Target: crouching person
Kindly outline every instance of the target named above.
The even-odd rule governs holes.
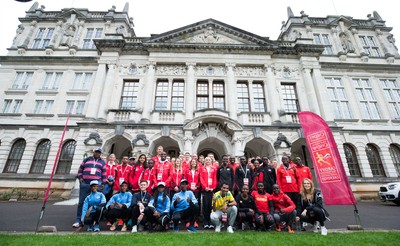
[[[154,194],[152,199],[149,203],[148,207],[145,210],[145,215],[149,223],[149,232],[152,232],[154,229],[154,224],[158,224],[164,230],[168,224],[170,220],[169,216],[170,210],[170,200],[168,196],[165,191],[166,187],[165,182],[158,182],[157,189]]]
[[[221,228],[221,222],[228,222],[229,224],[226,230],[230,233],[234,233],[233,228],[237,215],[237,211],[236,202],[232,194],[229,190],[229,184],[222,183],[221,190],[215,193],[212,199],[212,203],[213,211],[210,216],[211,221],[215,226],[215,232],[220,232]]]
[[[272,215],[274,210],[273,203],[271,199],[269,194],[264,190],[264,186],[263,182],[258,182],[257,185],[257,191],[253,191],[251,194],[254,199],[256,206],[256,214],[255,216],[257,229],[259,230],[268,231],[273,224],[274,224],[274,220]]]
[[[132,229],[132,233],[137,232],[138,230],[138,226],[141,222],[143,226],[146,221],[146,219],[144,215],[144,211],[148,206],[148,205],[153,199],[152,195],[148,192],[147,191],[148,185],[148,181],[146,180],[141,180],[139,184],[140,188],[140,192],[138,192],[132,195],[131,210]]]
[[[106,203],[106,199],[103,193],[97,191],[98,187],[98,180],[94,180],[90,182],[90,188],[91,192],[90,195],[85,198],[82,210],[81,222],[79,227],[77,230],[78,232],[81,231],[84,225],[88,225],[87,231],[93,231],[97,232],[100,231],[99,222],[101,218],[104,207]]]
[[[129,191],[127,193],[128,185],[127,181],[122,180],[120,184],[120,191],[111,197],[111,199],[107,202],[106,209],[104,216],[111,224],[110,231],[115,231],[118,223],[117,219],[122,219],[124,223],[121,231],[127,231],[127,221],[129,220],[130,210],[129,208],[131,204],[132,199],[132,195]]]
[[[273,192],[271,196],[270,196],[273,202],[274,206],[274,215],[273,213],[275,224],[275,230],[278,232],[282,231],[281,230],[280,223],[285,222],[287,226],[287,229],[289,233],[293,233],[295,232],[291,229],[293,228],[293,224],[296,218],[296,206],[289,196],[288,196],[282,192],[281,191],[279,185],[276,184],[272,186]]]
[[[187,227],[188,232],[197,232],[193,224],[197,219],[198,214],[199,210],[198,202],[193,192],[188,190],[188,182],[185,178],[180,181],[180,191],[173,196],[171,204],[173,211],[172,217],[174,224],[174,231],[179,231],[178,226],[179,221],[189,220],[189,224]]]

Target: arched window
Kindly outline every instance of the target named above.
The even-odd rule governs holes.
[[[373,145],[371,144],[367,144],[366,148],[366,152],[368,160],[373,176],[386,176],[384,171],[382,163],[378,149]]]
[[[42,174],[44,171],[47,161],[50,150],[51,145],[51,141],[47,139],[40,142],[37,147],[36,152],[33,159],[31,168],[30,173],[37,173]]]
[[[63,146],[61,151],[57,168],[56,174],[69,174],[70,172],[74,154],[76,146],[76,141],[72,140],[68,140],[70,141],[65,142]]]
[[[18,139],[13,145],[10,152],[3,172],[6,173],[16,173],[20,164],[24,150],[26,146],[26,141],[23,139]]]
[[[400,177],[400,147],[399,149],[398,145],[392,144],[390,144],[389,151],[394,165],[398,176]]]
[[[348,144],[343,144],[344,149],[347,163],[350,175],[353,176],[361,177],[361,174],[359,164],[354,147],[352,145]]]

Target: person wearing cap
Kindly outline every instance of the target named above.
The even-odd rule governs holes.
[[[148,205],[153,199],[152,195],[148,192],[147,191],[148,185],[148,181],[146,180],[141,180],[139,184],[140,186],[140,191],[132,195],[131,209],[132,231],[133,233],[138,231],[138,226],[141,222],[143,225],[146,221],[146,219],[144,215],[144,211],[148,206]]]
[[[106,203],[106,199],[103,193],[97,191],[99,182],[96,180],[92,180],[90,183],[90,187],[91,191],[90,195],[85,198],[82,210],[82,214],[81,221],[80,225],[77,231],[81,231],[84,225],[88,225],[87,231],[93,231],[97,232],[100,231],[99,222],[101,218],[103,209]]]
[[[116,230],[117,224],[118,223],[117,219],[122,219],[124,223],[121,231],[125,231],[128,229],[126,224],[129,219],[131,202],[132,200],[132,194],[129,192],[127,192],[128,188],[128,184],[126,180],[122,180],[119,185],[120,187],[120,191],[111,197],[111,199],[107,202],[106,206],[107,210],[105,212],[105,218],[112,224],[110,228],[111,232],[112,231]]]
[[[90,182],[94,180],[98,181],[101,186],[101,190],[105,187],[103,185],[106,181],[106,165],[104,161],[101,157],[102,149],[97,147],[93,152],[93,156],[88,157],[83,160],[78,170],[77,179],[78,177],[80,185],[79,190],[79,200],[77,210],[76,218],[76,222],[72,226],[77,229],[80,225],[82,214],[82,209],[84,201],[91,191],[90,186]]]
[[[174,194],[173,199],[172,197],[171,207],[173,211],[172,219],[174,224],[174,231],[178,231],[178,225],[179,221],[185,220],[189,220],[189,224],[186,227],[188,231],[193,232],[197,232],[193,224],[197,219],[197,215],[199,210],[198,201],[192,191],[188,190],[188,180],[182,179],[180,182],[180,191]]]
[[[145,210],[145,215],[149,222],[149,232],[152,232],[156,223],[162,228],[159,229],[165,229],[168,224],[170,220],[169,216],[170,210],[170,200],[168,196],[165,191],[166,187],[166,183],[162,181],[158,183],[157,188],[153,196],[153,200],[150,201],[148,206]]]

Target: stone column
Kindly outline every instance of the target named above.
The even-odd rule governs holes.
[[[269,110],[271,115],[271,119],[272,123],[276,122],[280,122],[278,111],[281,109],[281,100],[280,93],[277,92],[277,85],[275,77],[273,73],[273,67],[271,66],[265,65],[266,73],[266,83],[264,86],[264,92],[265,96],[267,99],[267,109],[269,106]]]
[[[105,119],[106,119],[107,112],[106,112],[110,105],[110,101],[112,96],[112,89],[108,87],[107,90],[105,87],[103,90],[98,110],[98,118]],[[108,62],[107,66],[108,70],[105,82],[106,85],[113,85],[114,83],[116,67],[117,67],[114,60],[113,62]]]
[[[312,74],[313,80],[315,87],[317,93],[316,94],[318,102],[318,105],[321,105],[320,110],[321,108],[321,115],[324,120],[329,122],[329,121],[333,122],[334,120],[334,114],[331,103],[330,98],[328,94],[324,79],[321,74],[320,68],[314,68]]]
[[[23,43],[19,48],[27,49],[29,44],[31,40],[32,39],[34,38],[33,33],[34,35],[34,31],[37,25],[37,21],[32,21],[30,24],[30,28],[28,33]]]
[[[237,104],[236,100],[237,94],[237,90],[235,82],[235,78],[233,69],[235,65],[236,64],[231,63],[227,63],[226,65],[227,69],[227,84],[226,89],[227,95],[227,99],[229,115],[232,120],[236,120],[237,118]]]
[[[311,111],[319,115],[320,115],[320,112],[318,102],[316,95],[316,91],[315,91],[311,75],[311,68],[305,67],[303,67],[303,78],[306,92],[306,95]]]
[[[365,55],[364,49],[362,43],[358,34],[358,30],[355,28],[351,28],[351,32],[353,35],[355,42],[356,40],[355,45],[358,49],[357,49],[359,54],[361,55]]]
[[[196,93],[195,82],[195,76],[194,69],[195,63],[186,63],[187,67],[187,77],[186,81],[185,100],[185,121],[192,119],[195,106],[195,98]],[[190,96],[193,95],[195,96]]]
[[[154,83],[155,67],[156,63],[154,62],[149,62],[147,65],[145,84],[145,88],[144,89],[146,97],[143,99],[144,103],[143,108],[142,117],[141,121],[148,122],[150,121],[150,116],[151,108],[153,104],[152,102],[154,99]]]
[[[106,73],[106,64],[102,63],[99,63],[96,73],[94,81],[94,85],[92,87],[89,100],[88,103],[86,113],[86,117],[91,118],[97,118],[97,114],[98,110],[104,91],[105,91],[104,86],[105,79]]]
[[[56,43],[58,39],[60,34],[62,35],[62,30],[61,28],[63,23],[62,21],[58,21],[56,24],[56,28],[55,28],[53,37],[50,43],[50,47],[55,48],[57,44]]]

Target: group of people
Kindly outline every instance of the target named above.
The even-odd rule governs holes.
[[[292,163],[289,155],[283,155],[281,166],[277,167],[266,156],[249,160],[244,155],[237,159],[233,156],[223,155],[219,164],[211,153],[206,157],[188,153],[176,158],[169,158],[160,145],[156,156],[150,157],[142,154],[135,158],[123,156],[119,165],[116,161],[115,155],[111,154],[105,161],[101,156],[102,152],[101,148],[96,148],[93,152],[93,156],[84,159],[78,170],[78,177],[80,184],[79,200],[76,221],[73,225],[79,231],[88,224],[88,231],[100,231],[99,224],[103,217],[109,222],[111,232],[121,225],[121,231],[138,232],[139,225],[150,232],[171,229],[179,232],[179,223],[183,224],[188,231],[196,232],[201,220],[205,229],[214,229],[218,233],[225,224],[229,233],[233,233],[235,229],[253,229],[263,231],[275,230],[279,232],[283,230],[293,233],[296,226],[303,231],[306,223],[313,224],[313,231],[326,235],[327,230],[324,224],[329,215],[323,206],[322,193],[314,187],[310,170],[297,156]]]

